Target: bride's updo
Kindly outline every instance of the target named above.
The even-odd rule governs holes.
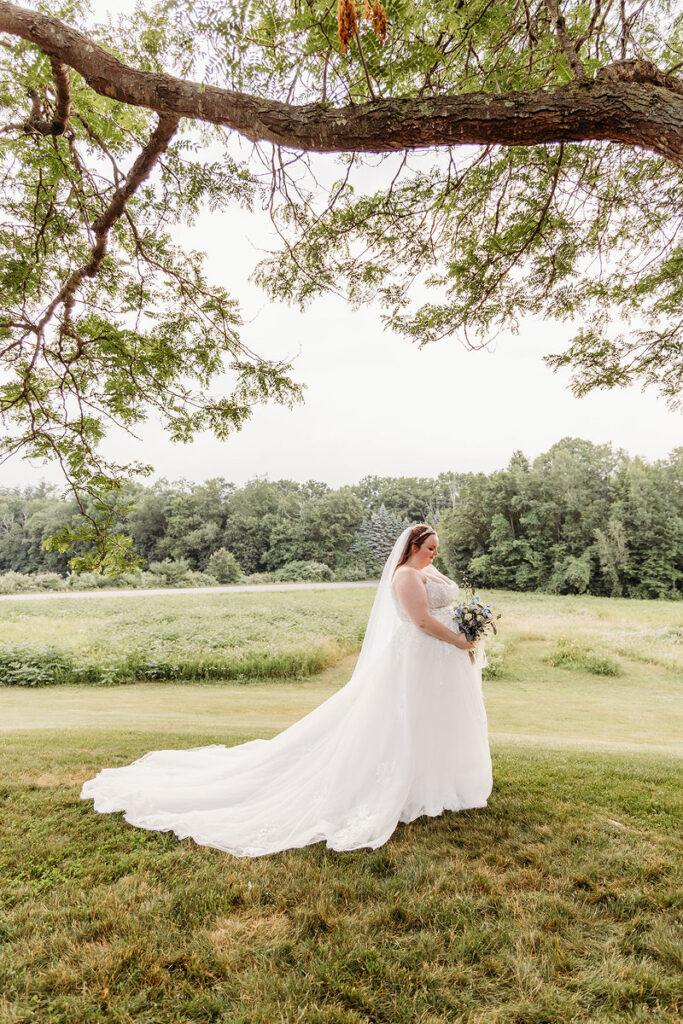
[[[405,548],[400,558],[397,563],[396,568],[406,563],[413,550],[419,549],[430,536],[435,535],[436,531],[424,523],[417,523],[412,529],[407,539]]]

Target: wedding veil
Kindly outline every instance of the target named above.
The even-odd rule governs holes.
[[[370,614],[361,651],[356,664],[354,675],[369,664],[384,647],[391,642],[393,634],[400,623],[395,598],[392,592],[393,574],[402,555],[413,527],[409,526],[399,535],[385,564]]]

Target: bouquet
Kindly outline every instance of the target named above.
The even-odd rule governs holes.
[[[463,603],[453,605],[452,611],[458,632],[463,632],[467,640],[477,642],[488,629],[497,634],[495,619],[500,618],[500,614],[494,616],[491,604],[485,605],[467,583],[465,587],[466,599]],[[476,650],[469,650],[470,661],[474,664],[476,656]]]

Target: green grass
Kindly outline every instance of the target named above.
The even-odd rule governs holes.
[[[618,664],[638,663],[649,668],[669,670],[683,678],[683,602],[584,596],[563,596],[506,592],[491,592],[488,597],[503,613],[500,633],[503,641],[513,644],[556,642],[563,639],[578,642],[593,652],[613,657]]]
[[[108,685],[144,679],[175,680],[235,680],[239,682],[261,678],[292,678],[314,674],[360,647],[374,590],[355,590],[134,597],[92,598],[77,601],[52,599],[48,602],[5,601],[0,604],[0,683],[28,686],[79,682]]]
[[[127,732],[154,728],[177,735],[179,745],[188,745],[193,734],[203,734],[215,728],[216,720],[228,734],[245,738],[255,734],[270,737],[317,706],[349,678],[356,658],[351,655],[324,672],[305,680],[255,681],[243,686],[192,683],[188,685],[149,682],[109,688],[79,686],[33,689],[8,687],[0,690],[0,733],[27,730],[45,730],[46,743],[54,729]],[[660,754],[683,754],[683,705],[680,682],[674,674],[661,670],[648,677],[641,664],[615,679],[549,666],[540,654],[521,656],[517,648],[517,659],[509,658],[508,669],[520,677],[486,680],[485,691],[490,733],[501,742]]]
[[[402,825],[383,849],[338,855],[318,846],[246,862],[171,837],[130,828],[117,816],[98,816],[78,796],[80,784],[103,764],[125,763],[153,747],[232,741],[216,729],[202,734],[61,731],[6,734],[3,743],[1,850],[0,1019],[4,1024],[130,1024],[301,1022],[305,1024],[471,1024],[553,1024],[557,1022],[678,1021],[683,1002],[681,975],[680,777],[673,759],[494,747],[495,787],[488,808]]]
[[[299,678],[319,672],[359,648],[375,591],[361,588],[349,590],[142,597],[95,597],[77,601],[55,598],[48,602],[10,601],[0,602],[0,684],[35,686],[56,683],[114,684],[145,679],[171,681],[209,680],[242,682],[266,678]],[[629,675],[647,680],[654,673],[683,674],[683,602],[651,601],[493,592],[486,595],[502,613],[500,636],[489,643],[491,658],[490,678],[515,679],[543,669],[543,657],[552,657],[562,645],[583,655],[565,666],[571,670]]]
[[[619,664],[607,656],[598,654],[584,645],[562,637],[557,643],[553,651],[544,659],[550,664],[555,667],[565,668],[569,670],[583,670],[592,675],[617,676],[621,674],[622,670]]]
[[[152,749],[232,742],[274,734],[334,692],[350,675],[355,651],[372,596],[371,590],[217,597],[124,599],[3,605],[3,646],[56,651],[91,664],[114,663],[157,638],[170,664],[181,667],[202,659],[202,636],[219,663],[234,664],[246,656],[296,656],[326,643],[333,666],[314,676],[249,681],[248,685],[147,681],[118,686],[5,687],[0,693],[0,1024],[290,1024],[593,1024],[678,1022],[683,1010],[681,788],[681,604],[493,594],[504,615],[500,636],[489,645],[492,668],[485,690],[494,761],[494,789],[488,808],[402,825],[383,849],[336,855],[320,845],[250,862],[127,826],[118,815],[97,816],[78,796],[82,782],[104,765],[124,764]],[[618,676],[595,674],[594,656],[618,666]]]

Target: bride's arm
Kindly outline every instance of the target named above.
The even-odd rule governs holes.
[[[474,643],[466,640],[465,636],[450,629],[430,613],[425,586],[418,572],[412,569],[405,569],[398,572],[393,584],[398,598],[411,621],[429,635],[451,644],[463,650],[469,650],[475,647]]]

